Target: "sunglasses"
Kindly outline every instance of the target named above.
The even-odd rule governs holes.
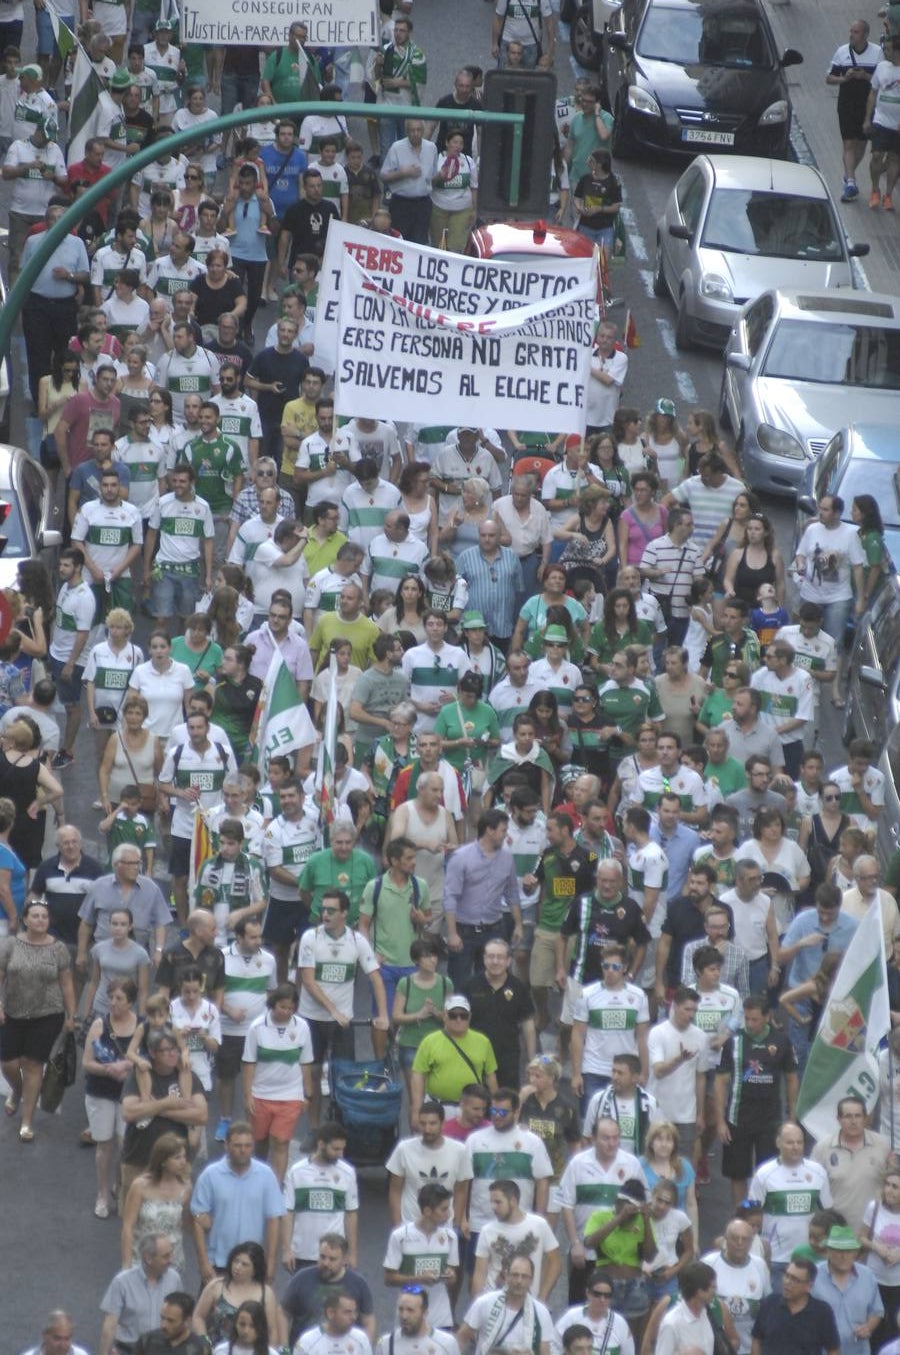
[[[492,1107],[489,1113],[492,1118],[506,1118],[512,1113],[510,1109],[499,1107]]]
[[[459,1011],[452,1011],[447,1014],[451,1019],[468,1021],[470,1018],[470,1013]]]
[[[840,795],[832,794],[827,794],[822,796],[823,802],[838,802],[840,799]]]
[[[601,962],[601,968],[605,970],[610,970],[616,972],[623,970],[623,965],[619,962]]]
[[[603,1299],[611,1300],[613,1296],[612,1291],[601,1290],[590,1290],[590,1294],[595,1297]]]
[[[425,1287],[419,1284],[409,1283],[411,1284],[404,1284],[401,1288],[401,1292],[405,1294],[420,1295],[424,1295],[426,1292]]]

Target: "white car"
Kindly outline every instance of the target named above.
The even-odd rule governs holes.
[[[0,588],[15,587],[19,562],[25,559],[42,558],[52,570],[53,554],[63,542],[59,529],[59,510],[54,504],[47,475],[42,466],[22,449],[6,444],[0,444]]]
[[[702,154],[685,170],[672,191],[657,226],[654,289],[658,296],[670,296],[677,307],[676,342],[680,349],[696,344],[723,347],[741,306],[766,290],[784,287],[822,289],[854,287],[851,257],[868,254],[868,244],[849,246],[829,190],[820,172],[811,166],[758,157]]]

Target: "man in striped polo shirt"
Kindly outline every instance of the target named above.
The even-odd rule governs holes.
[[[173,349],[162,358],[157,369],[157,384],[168,390],[172,398],[173,413],[176,420],[183,421],[185,395],[191,394],[199,395],[202,400],[207,400],[219,392],[219,363],[212,353],[196,344],[191,323],[185,320],[176,323],[173,328]]]
[[[196,471],[191,464],[179,464],[171,473],[172,492],[161,496],[148,519],[144,542],[144,577],[153,579],[152,610],[157,625],[166,625],[169,618],[178,616],[183,626],[187,617],[194,612],[200,595],[202,557],[203,591],[211,592],[213,584],[213,549],[215,529],[209,504],[195,493]],[[159,552],[154,563],[154,552],[158,539]]]
[[[378,462],[372,457],[364,457],[351,466],[355,480],[344,489],[341,499],[341,522],[349,540],[366,550],[372,541],[382,534],[390,511],[400,505],[400,493],[396,486],[379,476]],[[352,457],[355,446],[342,429],[340,436],[340,446],[346,448],[347,454]]]
[[[432,730],[437,716],[442,706],[456,700],[456,691],[460,674],[465,670],[468,660],[464,649],[446,643],[447,620],[443,613],[430,609],[423,616],[427,643],[410,648],[404,655],[401,668],[410,681],[410,697],[418,713],[416,728],[418,733]]]
[[[672,508],[669,512],[666,534],[649,542],[645,548],[640,563],[641,576],[650,581],[651,591],[658,600],[667,624],[668,641],[670,645],[683,645],[690,617],[689,595],[694,581],[704,577],[701,546],[694,539],[694,520],[690,509]]]
[[[85,553],[85,567],[90,575],[97,604],[97,616],[102,616],[112,607],[123,607],[129,612],[133,610],[132,565],[140,554],[143,540],[143,527],[140,512],[135,506],[122,498],[122,487],[118,469],[111,465],[100,470],[100,498],[81,504],[72,527],[72,541],[82,545]]]
[[[370,542],[361,566],[361,571],[369,595],[377,589],[386,589],[394,594],[402,580],[410,575],[417,575],[429,552],[424,543],[410,535],[410,517],[403,509],[392,509],[384,518],[384,531],[376,535]]]
[[[662,503],[668,508],[677,505],[686,505],[694,517],[694,541],[703,547],[711,540],[722,523],[730,517],[734,498],[745,490],[744,483],[727,474],[727,465],[718,451],[712,451],[699,458],[698,473],[685,480],[666,495]]]

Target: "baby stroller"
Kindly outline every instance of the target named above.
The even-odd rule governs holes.
[[[391,1050],[386,1059],[356,1060],[333,1058],[329,1065],[331,1117],[342,1123],[347,1131],[346,1159],[356,1166],[383,1165],[399,1138],[399,1124],[404,1086]]]

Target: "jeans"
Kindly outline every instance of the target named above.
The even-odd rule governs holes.
[[[611,1080],[609,1076],[589,1072],[585,1072],[582,1077],[583,1083],[583,1091],[581,1099],[581,1114],[585,1115],[591,1100],[595,1094],[609,1086]]]
[[[263,283],[267,264],[263,261],[247,260],[232,255],[232,265],[242,284],[247,297],[247,305],[242,322],[244,333],[252,333],[252,324],[261,300]]]
[[[415,966],[407,966],[382,964],[380,970],[386,996],[386,1005],[389,1018],[392,1012],[397,985],[402,978],[415,973]],[[377,1013],[373,1000],[373,1012]]]
[[[595,229],[580,223],[577,228],[577,232],[603,248],[609,261],[612,256],[615,238],[615,228],[612,226]]]
[[[768,984],[769,960],[767,954],[757,959],[750,960],[749,967],[750,992],[755,995],[766,995]]]
[[[848,598],[837,601],[833,601],[822,605],[823,616],[822,629],[835,640],[839,648],[842,644],[847,623],[853,611],[853,598]]]
[[[221,111],[223,115],[233,111],[239,102],[245,110],[256,106],[259,83],[259,79],[249,76],[242,76],[235,74],[223,73],[221,79]]]
[[[380,153],[383,161],[392,144],[406,136],[406,121],[409,116],[414,115],[415,110],[401,104],[398,108],[397,116],[386,117],[378,119],[378,126]]]
[[[475,973],[483,971],[483,952],[487,942],[495,938],[504,936],[504,928],[502,918],[493,923],[481,925],[478,929],[473,925],[458,923],[457,929],[463,944],[461,951],[450,951],[448,958],[448,974],[453,983],[454,991],[459,992]]]

